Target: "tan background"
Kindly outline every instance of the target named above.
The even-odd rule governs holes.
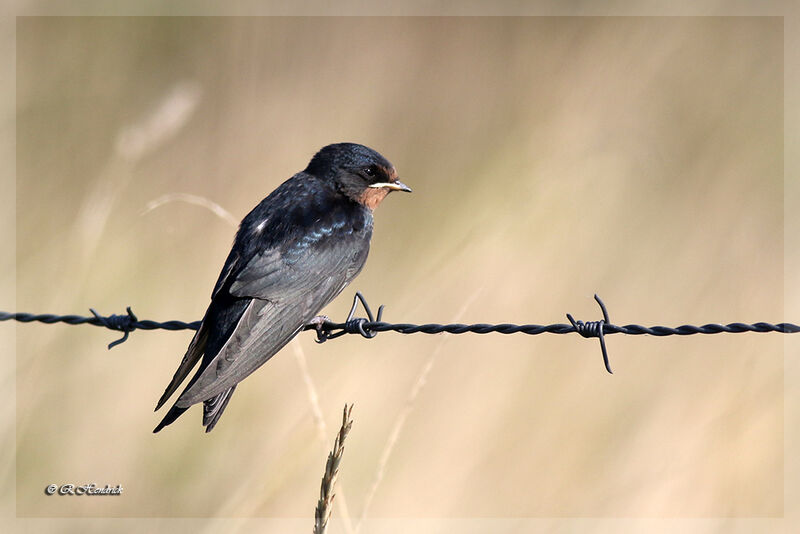
[[[190,193],[220,204],[238,219],[325,143],[351,139],[375,147],[392,160],[415,194],[390,198],[377,214],[373,250],[365,272],[327,312],[342,318],[356,288],[396,321],[563,322],[566,310],[587,320],[598,316],[590,294],[602,294],[616,323],[668,324],[778,320],[783,316],[783,23],[780,18],[705,19],[52,19],[20,19],[17,28],[17,309],[81,314],[90,306],[109,314],[130,305],[142,318],[199,319],[234,232],[229,223],[200,207],[176,201],[143,214],[149,201],[174,193]],[[368,511],[368,517],[775,517],[783,515],[783,341],[778,334],[679,338],[609,337],[614,377],[604,374],[596,344],[573,336],[381,336],[370,342],[353,337],[317,346],[309,333],[299,340],[331,440],[344,402],[356,402],[354,427],[345,456],[340,491],[353,525],[363,514],[390,435],[398,434]],[[306,517],[316,497],[325,454],[296,351],[290,347],[244,383],[215,433],[203,436],[196,409],[158,437],[149,433],[159,418],[150,411],[188,343],[189,332],[139,332],[109,354],[104,346],[115,334],[88,327],[24,325],[17,330],[17,515],[40,517]],[[124,498],[70,499],[44,496],[46,484],[66,481],[123,484]]]

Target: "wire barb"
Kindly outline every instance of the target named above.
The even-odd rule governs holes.
[[[379,333],[367,327],[366,325],[377,322],[382,322],[384,305],[379,306],[377,317],[373,316],[371,309],[363,296],[360,292],[356,292],[351,309],[345,322],[343,333],[353,334],[358,332],[363,337],[369,339],[373,338]],[[367,315],[367,318],[353,318],[359,302],[361,303]]]
[[[378,310],[377,317],[374,316],[365,298],[360,292],[356,292],[354,297],[352,306],[344,323],[334,323],[328,320],[325,320],[321,322],[313,320],[305,326],[303,330],[315,329],[317,334],[317,343],[323,343],[330,339],[334,339],[346,334],[359,334],[368,339],[374,338],[379,332],[372,329],[371,326],[382,322],[384,305],[380,305]],[[361,303],[367,315],[367,318],[354,318],[359,302]],[[334,329],[339,331],[334,333]]]
[[[131,331],[135,330],[138,319],[131,309],[131,307],[126,308],[127,315],[119,315],[113,314],[107,317],[99,315],[94,309],[90,308],[90,311],[99,323],[109,329],[123,331],[123,336],[119,339],[115,340],[108,345],[109,350],[127,340]]]
[[[601,308],[603,315],[603,319],[599,321],[594,321],[586,322],[579,320],[575,321],[570,313],[565,314],[576,332],[585,338],[595,337],[599,338],[604,364],[606,369],[609,374],[613,374],[610,365],[604,338],[604,333],[605,325],[610,324],[609,316],[605,305],[596,293],[594,298]]]

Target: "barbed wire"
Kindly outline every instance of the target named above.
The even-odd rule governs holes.
[[[14,320],[25,323],[38,322],[47,324],[62,323],[73,325],[87,324],[105,327],[112,330],[120,331],[124,333],[122,337],[108,345],[109,349],[127,340],[129,333],[135,330],[154,330],[158,329],[173,330],[197,330],[202,321],[186,322],[174,320],[163,322],[158,322],[150,320],[139,320],[129,307],[126,307],[127,315],[118,315],[102,316],[90,307],[91,317],[72,315],[39,314],[23,313],[12,313],[0,311],[0,321]]]
[[[337,323],[324,316],[317,317],[305,326],[302,330],[315,330],[318,344],[348,334],[359,334],[368,340],[381,332],[392,331],[403,334],[437,334],[442,333],[457,334],[474,333],[479,334],[498,333],[507,335],[520,333],[534,335],[546,333],[559,334],[577,333],[586,338],[599,338],[605,368],[611,372],[604,336],[609,334],[648,335],[659,336],[755,332],[799,333],[800,326],[790,323],[771,324],[766,322],[717,324],[711,323],[699,326],[683,325],[676,327],[655,326],[647,327],[635,324],[621,326],[610,323],[606,306],[598,296],[593,296],[603,312],[603,319],[595,321],[574,320],[571,314],[566,314],[570,324],[553,324],[547,325],[502,323],[498,324],[462,324],[458,323],[444,324],[430,323],[426,324],[390,323],[382,321],[384,306],[380,306],[375,317],[361,292],[356,292],[351,309],[345,321]],[[134,330],[197,330],[202,321],[185,322],[176,320],[161,322],[149,320],[139,320],[128,306],[124,315],[103,316],[91,308],[92,316],[41,314],[0,312],[0,321],[14,320],[23,323],[38,322],[47,324],[62,323],[73,325],[88,324],[123,332],[123,336],[107,345],[109,349],[124,342]],[[366,312],[367,318],[356,318],[355,313],[360,302]]]

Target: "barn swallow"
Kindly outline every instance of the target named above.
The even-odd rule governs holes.
[[[360,144],[340,143],[326,146],[315,154],[306,168],[283,183],[263,200],[242,220],[232,247],[211,296],[211,303],[174,376],[156,406],[157,411],[177,389],[200,361],[196,372],[154,432],[172,423],[192,405],[203,402],[203,424],[208,433],[214,428],[240,382],[266,362],[293,338],[361,272],[367,258],[373,226],[373,211],[390,192],[412,190],[400,181],[393,165],[376,151]]]

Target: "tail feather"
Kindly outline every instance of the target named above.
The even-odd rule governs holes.
[[[191,342],[176,372],[156,406],[156,411],[171,397],[193,369],[197,367],[195,374],[188,382],[181,395],[154,430],[154,434],[172,423],[185,412],[193,403],[204,401],[204,412],[203,423],[208,433],[213,429],[226,407],[235,388],[235,384],[228,389],[213,397],[205,399],[201,397],[192,401],[185,398],[186,394],[203,374],[207,366],[211,365],[220,349],[229,339],[251,302],[251,299],[237,298],[217,301],[213,301],[206,313],[202,323]]]
[[[153,433],[157,433],[165,427],[172,423],[189,408],[187,407],[180,407],[176,405],[173,405],[162,420],[158,425],[153,431]]]
[[[204,320],[200,328],[196,333],[191,342],[181,362],[172,379],[159,400],[155,409],[156,412],[169,398],[173,394],[195,366],[205,351],[208,338],[208,329]]]
[[[234,392],[236,385],[234,385],[227,390],[211,398],[204,401],[203,412],[203,424],[206,428],[206,433],[211,432],[216,425]]]

